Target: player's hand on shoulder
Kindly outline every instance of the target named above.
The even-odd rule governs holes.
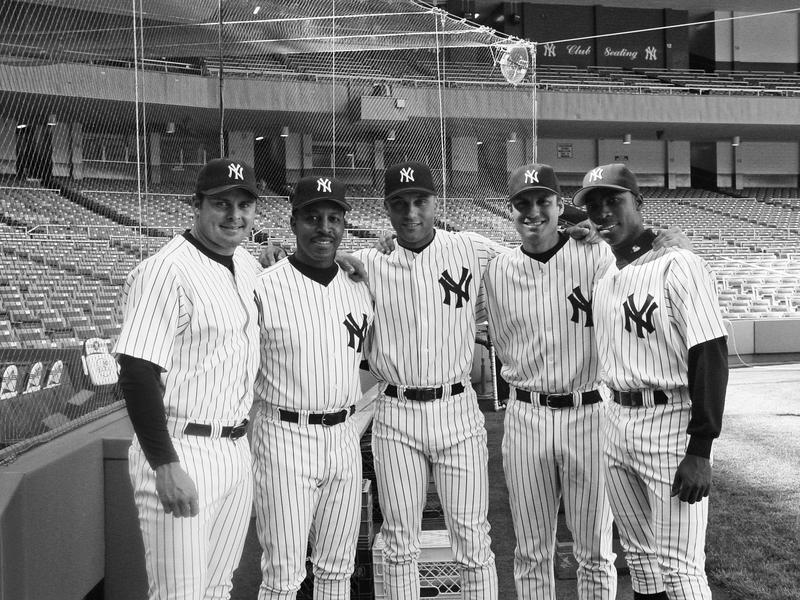
[[[366,269],[362,261],[351,254],[340,251],[336,253],[335,260],[336,262],[343,271],[349,275],[350,279],[357,282],[367,282],[368,278]]]
[[[378,238],[375,244],[375,248],[379,251],[384,254],[390,254],[395,249],[395,245],[396,233],[392,232],[387,232]]]
[[[272,244],[266,244],[262,246],[259,257],[259,261],[262,266],[266,268],[272,266],[287,255],[285,250],[279,246]]]
[[[671,495],[676,496],[683,502],[694,503],[700,501],[709,494],[712,482],[712,470],[710,460],[699,456],[687,454],[678,466],[672,486]]]
[[[676,247],[694,252],[693,244],[687,235],[676,225],[667,229],[658,231],[655,239],[653,243],[653,249],[656,250],[671,247]]]
[[[590,244],[594,244],[599,243],[602,239],[595,228],[588,219],[587,219],[565,229],[565,232],[574,239]]]
[[[155,470],[156,474],[156,491],[159,499],[166,513],[178,518],[183,517],[193,517],[199,515],[199,495],[194,481],[178,462],[173,462],[158,466]]]

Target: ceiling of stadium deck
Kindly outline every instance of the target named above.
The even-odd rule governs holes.
[[[225,0],[222,4],[222,52],[229,56],[252,56],[289,53],[448,47],[484,46],[508,39],[487,27],[470,24],[443,11],[411,0],[338,0],[334,3],[300,1],[266,2],[262,0]],[[143,0],[141,19],[137,20],[138,33],[134,34],[130,10],[110,8],[105,0],[68,0],[29,2],[15,0],[1,10],[0,45],[5,54],[13,54],[16,47],[20,54],[60,57],[71,54],[109,58],[130,57],[133,53],[133,40],[137,39],[137,52],[146,58],[217,56],[220,51],[217,2],[213,0],[187,1]]]

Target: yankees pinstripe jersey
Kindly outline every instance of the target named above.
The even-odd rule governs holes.
[[[596,285],[594,302],[596,333],[604,380],[612,389],[621,390],[658,389],[667,390],[688,386],[688,348],[727,335],[720,314],[714,277],[705,261],[688,251],[674,248],[649,251],[620,270],[611,263]]]
[[[259,265],[243,248],[237,248],[233,256],[234,274],[225,266],[207,256],[183,236],[176,236],[156,254],[142,262],[129,275],[123,288],[124,323],[114,351],[151,362],[163,368],[164,402],[168,423],[172,423],[173,433],[186,422],[236,424],[247,417],[252,401],[252,387],[258,363],[258,344],[257,313],[253,292]]]
[[[286,258],[259,275],[256,287],[256,299],[260,307],[260,323],[262,342],[261,360],[255,387],[256,398],[272,406],[298,411],[330,412],[354,405],[361,395],[359,365],[373,318],[372,300],[366,284],[353,282],[341,269],[327,287],[302,274]],[[324,329],[324,343],[314,343],[314,337],[308,334],[309,329]]]
[[[369,285],[375,301],[375,324],[368,354],[369,366],[379,379],[395,385],[415,387],[428,387],[469,380],[474,355],[476,298],[484,272],[491,258],[506,248],[477,234],[466,232],[455,233],[436,229],[433,241],[419,253],[399,246],[388,256],[372,248],[353,253],[365,263],[369,279]]]
[[[512,252],[497,256],[490,262],[484,282],[491,336],[503,366],[502,375],[510,385],[527,390],[555,394],[595,389],[599,381],[599,365],[595,347],[592,306],[592,293],[596,274],[614,259],[607,244],[588,244],[568,238],[561,248],[545,263],[530,257],[519,247]]]

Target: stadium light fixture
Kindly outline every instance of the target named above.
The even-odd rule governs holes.
[[[262,6],[258,5],[254,8],[253,15],[257,15],[260,11]]]
[[[255,141],[262,141],[264,138],[264,136],[257,136],[256,138],[255,136]]]
[[[176,127],[174,122],[168,122],[166,130],[167,135],[168,134],[174,134],[176,131]]]
[[[287,126],[283,126],[279,137],[286,138],[289,136],[289,127]]]
[[[20,123],[15,127],[18,129],[23,129],[27,127],[27,124],[25,123]]]
[[[391,129],[388,133],[386,140],[389,141],[395,141],[396,137],[396,131],[395,129]]]
[[[734,136],[731,141],[731,146],[734,147],[738,147],[740,144],[740,136]]]
[[[517,133],[514,131],[512,131],[509,136],[508,140],[506,140],[510,143],[516,143],[517,141]]]
[[[48,117],[48,119],[46,125],[51,127],[56,125],[57,123],[57,117],[55,113],[50,113]]]
[[[631,134],[625,134],[623,140],[623,144],[626,145],[630,145],[632,142],[632,138]]]
[[[484,142],[481,140],[477,140],[476,145],[479,146],[483,145]]]

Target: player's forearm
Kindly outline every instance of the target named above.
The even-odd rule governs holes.
[[[691,416],[687,431],[690,439],[686,453],[706,458],[710,456],[713,440],[720,435],[728,376],[727,351],[726,338],[720,337],[692,347],[689,351],[689,366],[688,370],[689,392],[692,401]]]
[[[159,466],[179,461],[170,437],[168,430],[158,367],[151,362],[120,354],[119,361],[121,367],[119,381],[126,403],[126,407],[134,430],[148,462],[154,470]]]

